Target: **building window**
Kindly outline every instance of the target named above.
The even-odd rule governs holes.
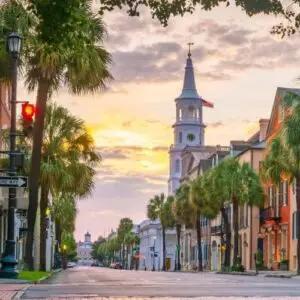
[[[182,120],[183,118],[183,109],[181,108],[179,108],[178,112],[178,116],[179,120]]]
[[[188,109],[188,119],[196,119],[196,110],[193,106],[189,106]]]
[[[293,213],[292,226],[292,239],[295,240],[297,239],[297,212],[295,212]]]
[[[295,196],[296,193],[296,181],[294,178],[292,185],[292,191]]]
[[[183,136],[181,131],[180,133],[179,131],[179,143],[182,143],[182,136]]]
[[[208,219],[205,217],[201,217],[200,220],[200,224],[201,228],[207,228],[208,224]]]
[[[176,159],[175,164],[175,172],[178,173],[180,172],[180,160],[178,159]]]

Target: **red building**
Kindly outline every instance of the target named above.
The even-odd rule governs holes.
[[[288,183],[288,174],[281,174],[281,183],[277,186],[271,181],[264,182],[266,195],[267,195],[264,207],[261,211],[260,220],[260,237],[259,248],[263,253],[265,267],[272,269],[278,269],[281,262],[286,262],[289,258],[290,253],[291,217],[290,219],[292,198],[291,187]],[[267,131],[266,141],[268,145],[279,132],[281,124],[284,118],[285,112],[282,106],[283,97],[287,91],[295,91],[294,89],[278,88],[276,94]],[[267,146],[265,155],[267,154],[268,148]]]

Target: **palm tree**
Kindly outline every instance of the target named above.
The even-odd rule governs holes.
[[[80,197],[85,196],[90,193],[93,187],[93,178],[95,174],[94,166],[99,162],[100,158],[94,151],[94,141],[86,129],[84,121],[73,116],[65,108],[54,105],[49,105],[46,110],[45,131],[42,147],[42,160],[40,184],[41,184],[40,210],[41,214],[40,247],[40,270],[44,271],[46,267],[46,210],[48,206],[48,199],[50,192],[54,197],[58,194],[65,193],[69,194],[73,197]]]
[[[263,188],[260,182],[259,176],[253,171],[249,164],[245,162],[241,164],[233,158],[229,159],[225,159],[221,165],[221,168],[223,168],[224,180],[225,187],[227,187],[227,191],[224,192],[230,196],[232,196],[228,199],[232,199],[233,209],[233,218],[234,240],[234,260],[233,262],[236,266],[238,255],[238,243],[239,237],[238,232],[239,228],[238,221],[238,207],[245,204],[250,205],[254,205],[259,207],[263,205],[265,197]]]
[[[204,194],[212,213],[216,215],[220,212],[224,223],[224,231],[226,239],[225,257],[224,264],[225,268],[230,266],[231,242],[231,236],[230,221],[227,214],[226,207],[228,204],[228,195],[225,194],[223,190],[224,186],[224,179],[222,169],[218,164],[215,168],[211,169],[203,176],[203,180]]]
[[[37,100],[36,105],[38,113],[36,117],[33,133],[33,146],[30,175],[29,191],[28,226],[25,261],[29,268],[33,269],[32,247],[34,226],[38,204],[38,194],[42,152],[42,144],[46,109],[46,105],[53,92],[63,85],[68,87],[70,92],[77,94],[93,92],[105,87],[106,82],[112,78],[107,68],[110,61],[110,54],[101,46],[105,33],[105,28],[101,19],[92,13],[90,1],[79,2],[65,3],[71,9],[62,9],[61,4],[48,2],[31,3],[31,13],[34,22],[29,22],[27,28],[24,32],[30,33],[25,42],[24,54],[21,60],[24,66],[27,87],[31,91],[37,88]],[[6,5],[1,6],[1,13],[10,7],[10,2],[21,6],[25,12],[30,11],[19,1],[8,1]],[[0,23],[8,32],[12,32],[16,27],[12,27],[5,17]],[[1,43],[1,61],[8,59],[7,55],[3,55],[5,43]],[[9,20],[17,18],[17,14],[12,14]],[[62,15],[57,23],[52,22]],[[3,34],[1,40],[6,40]],[[43,20],[38,20],[39,16]]]
[[[196,215],[196,228],[197,234],[198,256],[198,271],[203,271],[202,256],[202,246],[201,248],[202,243],[201,238],[202,240],[201,227],[201,218],[204,217],[210,219],[214,218],[216,214],[214,210],[209,207],[209,202],[205,196],[204,177],[198,177],[192,181],[190,186],[190,199],[191,203]]]
[[[186,183],[184,183],[176,190],[175,197],[175,201],[173,205],[173,212],[176,222],[177,244],[177,262],[178,266],[177,269],[179,270],[181,269],[180,252],[180,244],[181,236],[180,238],[182,224],[183,225],[187,228],[193,228],[195,223],[195,218],[194,211],[191,205],[190,204],[189,198],[190,192],[190,185]]]
[[[299,146],[300,142],[300,130],[299,126],[300,122],[300,96],[292,92],[288,92],[283,99],[283,107],[287,113],[280,128],[278,135],[272,139],[268,146],[268,152],[265,160],[263,163],[263,177],[271,180],[278,185],[283,175],[288,175],[290,183],[295,181],[296,187],[296,197],[297,215],[296,224],[297,246],[297,257],[300,257],[300,150]],[[297,259],[297,274],[300,275],[300,259]]]
[[[125,236],[129,233],[130,233],[133,227],[133,223],[131,219],[126,217],[121,219],[117,230],[117,237],[119,242],[121,246],[120,253],[120,258],[123,265],[124,267],[125,259],[125,242],[124,244]]]
[[[172,214],[172,206],[173,198],[169,197],[166,199],[164,194],[163,193],[159,195],[155,195],[154,198],[150,199],[150,200],[147,206],[147,215],[149,219],[154,221],[155,220],[159,219],[161,224],[162,229],[163,263],[162,270],[166,272],[166,229],[169,228],[173,228],[175,224],[175,220]]]

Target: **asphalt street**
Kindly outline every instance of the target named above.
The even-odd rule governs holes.
[[[274,299],[284,299],[283,296],[300,296],[300,279],[267,278],[262,276],[247,276],[225,275],[210,273],[188,273],[115,270],[105,268],[91,267],[77,267],[56,274],[46,282],[29,287],[20,299],[50,299],[58,297],[74,298],[76,299],[106,297],[141,297],[145,298],[150,297],[187,298],[216,296],[219,297],[228,297],[232,296],[243,297],[268,297],[277,297]]]

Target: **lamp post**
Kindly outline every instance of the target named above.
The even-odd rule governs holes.
[[[67,267],[67,245],[64,244],[62,247],[63,257],[63,269],[66,269]]]
[[[17,70],[18,60],[21,48],[22,39],[17,33],[13,33],[8,36],[7,41],[7,49],[11,57],[11,115],[10,138],[10,157],[9,170],[8,174],[12,176],[16,175],[15,158],[13,154],[16,149],[16,115],[17,93]],[[18,271],[16,268],[17,264],[16,255],[15,226],[16,193],[16,188],[11,187],[9,188],[8,205],[8,217],[7,238],[4,256],[2,260],[2,265],[0,273],[0,277],[9,278],[18,278]]]
[[[155,246],[156,236],[154,236],[153,239],[154,243],[153,250],[153,266],[152,271],[155,271]]]

